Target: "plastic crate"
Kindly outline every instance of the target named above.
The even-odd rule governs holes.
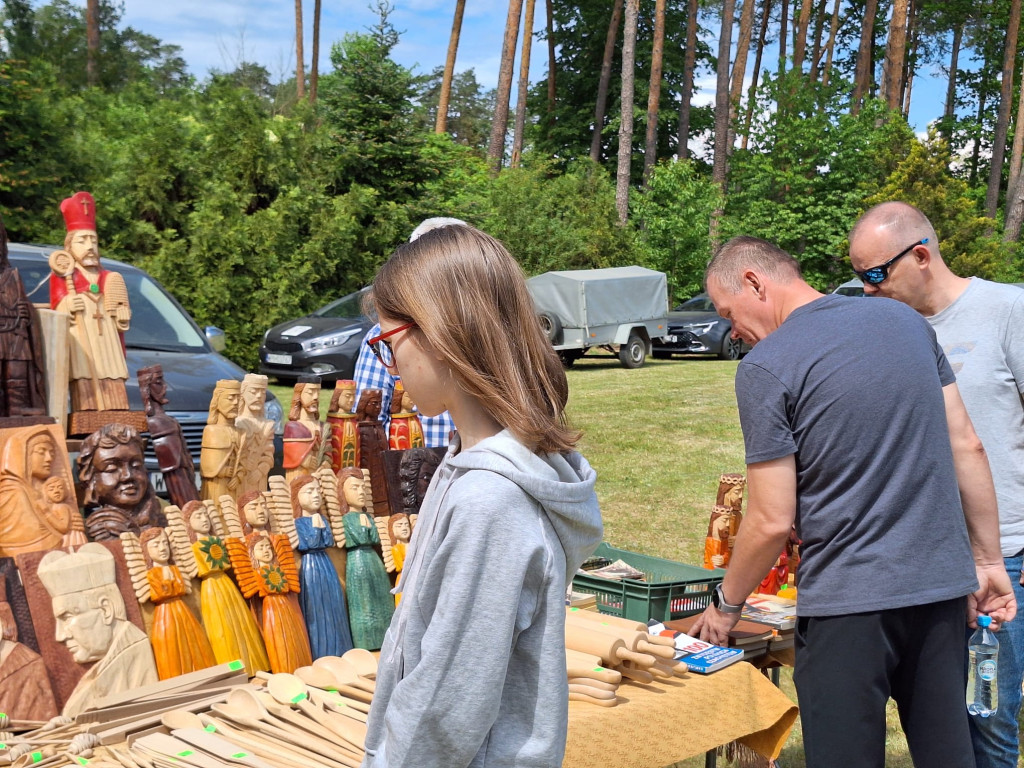
[[[615,548],[603,542],[593,554],[615,560],[622,560],[645,574],[646,581],[632,579],[612,580],[578,572],[573,578],[573,589],[578,592],[587,592],[595,595],[599,612],[646,623],[651,618],[662,621],[682,618],[700,613],[709,605],[713,589],[724,577],[725,569],[707,569]]]

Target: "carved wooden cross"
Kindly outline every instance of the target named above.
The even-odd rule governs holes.
[[[96,310],[93,316],[92,315],[93,319],[97,320],[97,332],[100,337],[103,333],[103,326],[102,322],[104,315],[100,310],[100,306],[98,301],[96,305]]]
[[[83,209],[83,213],[86,218],[89,214],[89,202],[88,198],[82,197],[81,202]]]

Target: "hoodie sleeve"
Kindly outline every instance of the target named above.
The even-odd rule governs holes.
[[[564,555],[544,521],[539,504],[514,483],[491,472],[471,472],[456,482],[445,503],[451,516],[449,526],[419,585],[418,606],[426,626],[421,645],[421,662],[396,685],[386,711],[384,749],[386,765],[449,768],[468,766],[483,746],[501,710],[504,686],[523,684],[516,675],[506,675],[520,635],[530,627],[553,578],[563,579]]]

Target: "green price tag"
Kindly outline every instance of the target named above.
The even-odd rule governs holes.
[[[31,759],[33,763],[37,763],[43,761],[43,755],[41,751],[38,751],[31,753]]]
[[[182,758],[190,756],[194,754],[194,751],[190,750],[185,750],[178,753],[177,754],[178,757],[182,757]]]
[[[207,732],[212,733],[216,732],[216,727],[212,724],[206,726],[204,730]]]
[[[602,672],[606,671],[606,669],[600,666],[596,666],[593,671],[598,672]]]
[[[0,743],[0,750],[5,749],[7,749],[7,745],[4,743]]]
[[[299,694],[291,699],[292,703],[298,703],[304,700],[309,696],[304,692]]]
[[[248,757],[248,753],[244,752],[238,752],[231,755],[232,759],[242,759]]]
[[[241,660],[237,660],[230,662],[228,666],[231,671],[236,671],[243,668],[244,664]]]
[[[82,757],[78,756],[74,759],[81,765],[88,765],[89,761]]]
[[[337,693],[338,691],[338,689],[334,687],[329,687],[325,689],[325,690],[329,692],[333,692]]]
[[[571,607],[570,609],[570,613],[576,612],[580,610],[579,608],[575,607]]]

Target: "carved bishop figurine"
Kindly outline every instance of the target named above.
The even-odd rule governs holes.
[[[382,560],[374,546],[381,543],[371,507],[371,486],[366,471],[358,468],[345,468],[339,474],[341,506],[343,512],[344,544],[347,551],[346,568],[346,586],[348,593],[350,625],[355,646],[369,650],[379,649],[394,612],[395,603],[390,593],[390,583]]]
[[[284,434],[284,454],[283,463],[285,475],[289,482],[297,477],[312,474],[324,461],[330,448],[330,431],[327,424],[319,420],[319,399],[321,387],[319,377],[305,376],[300,378],[294,388],[291,406]]]
[[[399,380],[395,385],[390,411],[391,415],[388,433],[389,449],[394,450],[403,450],[425,446],[423,431],[418,413],[414,411],[415,406],[408,392],[404,390],[403,384]]]
[[[329,467],[324,467],[311,476],[298,477],[289,484],[280,476],[270,478],[274,532],[286,535],[294,549],[301,554],[299,573],[301,591],[299,597],[314,660],[323,656],[339,656],[353,647],[345,599],[338,573],[327,553],[327,549],[342,545],[336,540],[344,537],[338,495],[337,480]]]
[[[274,421],[265,417],[265,408],[268,380],[266,375],[247,373],[241,384],[241,408],[234,425],[241,431],[240,454],[240,463],[243,469],[242,475],[237,492],[239,496],[254,491],[266,491],[268,487],[268,476],[274,465]]]
[[[193,500],[198,500],[199,496],[196,485],[194,464],[181,427],[177,420],[165,413],[164,406],[168,401],[167,389],[161,365],[156,365],[138,369],[137,374],[139,390],[147,418],[148,430],[159,466],[165,480],[168,494],[172,503],[180,507]]]
[[[201,498],[215,500],[224,495],[237,496],[242,474],[239,470],[240,464],[239,450],[242,434],[235,424],[239,411],[240,383],[234,380],[218,380],[210,403],[208,423],[203,432],[200,465],[202,480]]]
[[[50,307],[71,315],[71,324],[69,336],[71,411],[127,410],[129,406],[125,385],[128,375],[123,344],[123,333],[129,329],[131,314],[126,286],[120,274],[101,268],[96,229],[96,212],[93,197],[83,190],[64,200],[60,206],[67,230],[63,251],[51,253]]]
[[[353,410],[355,404],[356,382],[352,380],[340,380],[336,383],[328,411],[327,422],[331,429],[331,438],[332,448],[331,452],[332,468],[336,474],[342,467],[359,466],[360,453],[359,446],[359,434],[357,426],[357,417]]]
[[[183,597],[191,592],[191,579],[196,576],[195,564],[187,538],[181,530],[175,532],[173,550],[168,531],[162,528],[149,528],[138,537],[131,533],[123,533],[121,538],[133,586],[140,602],[152,601],[156,605],[150,635],[157,666],[158,675],[161,680],[213,666],[216,662],[209,640],[195,616],[185,603]]]
[[[248,675],[252,676],[258,671],[269,671],[269,661],[260,631],[253,615],[234,583],[228,575],[231,565],[226,542],[226,527],[213,501],[191,501],[180,511],[172,506],[167,508],[168,528],[183,529],[190,543],[198,577],[201,581],[200,598],[202,621],[217,663],[225,663],[238,659],[244,663]]]

